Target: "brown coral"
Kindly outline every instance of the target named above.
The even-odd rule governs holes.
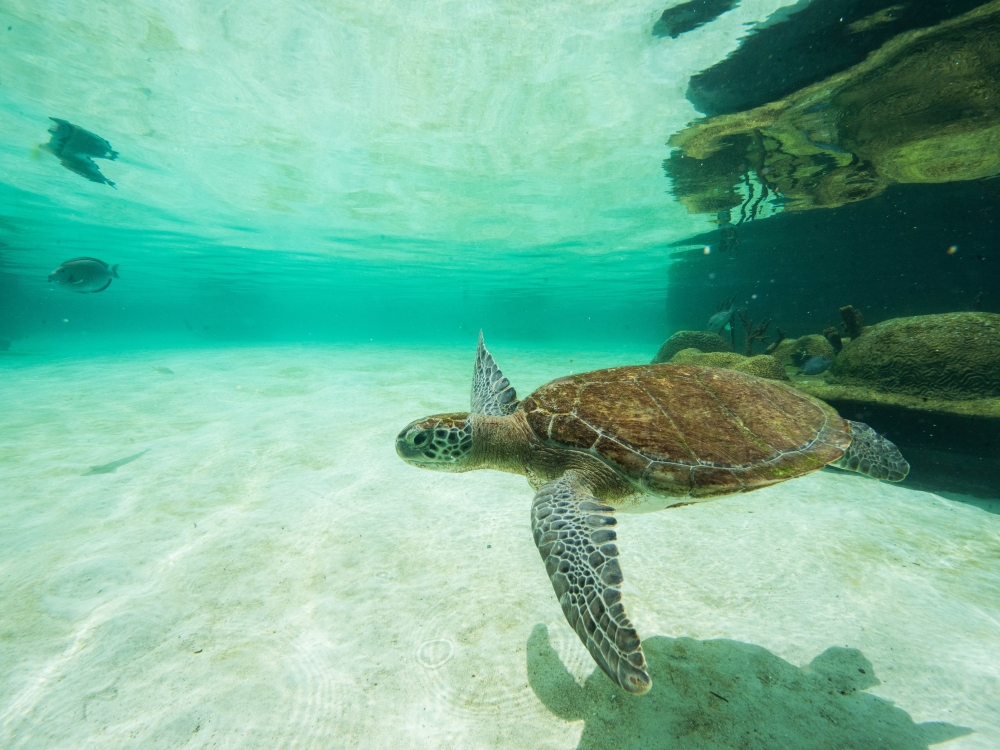
[[[785,332],[780,328],[776,327],[776,339],[766,347],[764,354],[772,355],[786,338]]]
[[[755,324],[749,317],[748,310],[739,311],[739,317],[744,330],[744,355],[749,357],[753,355],[753,344],[755,341],[766,342],[766,332],[772,319],[768,318]]]
[[[839,353],[843,347],[843,340],[839,332],[836,328],[831,326],[824,329],[823,334],[833,348],[835,352]]]
[[[851,339],[857,339],[865,330],[865,322],[863,314],[859,310],[855,310],[852,305],[847,305],[839,309],[843,321],[842,325],[845,331]]]

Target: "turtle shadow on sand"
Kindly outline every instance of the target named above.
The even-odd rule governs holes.
[[[527,671],[532,690],[551,712],[565,721],[585,721],[578,750],[670,750],[739,748],[743,750],[818,750],[828,748],[879,748],[883,750],[926,750],[928,746],[972,733],[972,729],[939,722],[915,723],[905,711],[864,690],[880,684],[869,661],[856,649],[831,647],[800,669],[757,645],[729,640],[701,640],[655,636],[642,641],[653,683],[648,695],[633,696],[614,684],[597,668],[580,686],[570,674],[549,642],[547,627],[538,624],[527,642]]]

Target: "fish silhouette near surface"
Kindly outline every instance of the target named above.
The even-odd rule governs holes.
[[[817,375],[826,371],[832,363],[832,360],[823,356],[813,356],[805,362],[796,374],[803,375]]]
[[[128,457],[103,465],[97,466],[93,466],[81,476],[100,474],[114,473],[120,467],[136,460],[145,454],[149,449]]]
[[[41,147],[57,156],[64,167],[91,181],[115,187],[115,183],[107,179],[92,158],[116,159],[119,153],[113,150],[109,142],[99,136],[59,118],[49,118],[55,123],[47,130],[51,135],[50,141]]]
[[[78,293],[94,293],[104,291],[114,278],[120,278],[117,272],[118,264],[111,266],[99,259],[87,257],[80,257],[67,260],[48,276],[49,282],[56,282],[61,288]]]
[[[696,29],[714,20],[727,11],[735,8],[739,0],[688,0],[665,10],[660,18],[652,28],[653,35],[659,37],[669,36],[675,38],[686,32]]]

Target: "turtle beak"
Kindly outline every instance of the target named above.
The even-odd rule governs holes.
[[[415,447],[407,443],[404,436],[401,435],[396,438],[396,449],[397,455],[405,461],[409,462],[419,454],[419,451],[416,451]]]

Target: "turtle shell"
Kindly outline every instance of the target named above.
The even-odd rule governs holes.
[[[543,385],[521,403],[531,429],[544,445],[587,452],[606,462],[634,484],[658,495],[704,497],[752,490],[814,471],[841,457],[851,442],[850,425],[825,403],[787,385],[731,370],[684,365],[665,364],[614,368],[565,377]]]

